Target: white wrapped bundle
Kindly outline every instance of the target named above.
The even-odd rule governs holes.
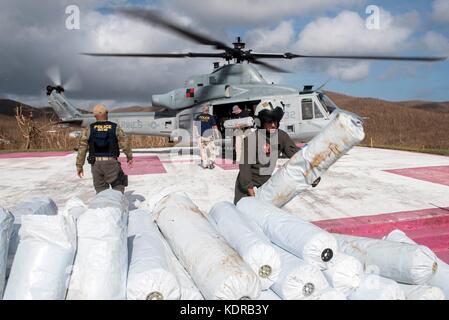
[[[61,300],[65,299],[71,271],[76,250],[76,227],[74,219],[65,217],[61,215],[52,216],[32,215],[26,215],[22,217],[22,226],[20,230],[20,241],[5,291],[4,300]]]
[[[270,204],[251,197],[244,197],[237,204],[237,208],[250,220],[257,224],[259,227],[272,242],[289,252],[299,257],[307,262],[318,266],[322,269],[327,268],[327,264],[332,260],[333,253],[337,251],[337,243],[333,235],[313,224],[309,222],[305,221]]]
[[[199,209],[185,194],[171,194],[160,200],[153,212],[155,220],[174,253],[185,267],[206,299],[239,299],[246,298],[255,299],[260,295],[260,283],[258,277],[242,259],[235,250],[231,248],[210,224]]]
[[[443,291],[440,288],[426,285],[413,285],[399,284],[401,288],[405,294],[406,300],[445,300],[445,296]]]
[[[76,219],[77,219],[87,210],[87,206],[82,200],[77,197],[71,197],[66,203],[62,211],[61,212],[62,215],[68,216],[72,216]]]
[[[251,117],[247,117],[243,118],[239,118],[226,120],[223,124],[223,126],[227,129],[234,129],[241,128],[252,127],[254,124],[254,119]]]
[[[266,289],[268,290],[263,290],[260,295],[258,299],[256,300],[282,300],[277,294],[270,289]]]
[[[355,257],[361,261],[365,270],[371,269],[381,276],[392,279],[399,282],[409,284],[423,284],[428,282],[434,275],[438,267],[435,254],[427,247],[390,241],[335,234],[341,251],[347,254]]]
[[[22,216],[31,215],[55,215],[58,213],[58,209],[55,203],[51,198],[44,196],[35,196],[28,199],[14,207],[11,211],[14,217],[14,222],[11,235],[9,244],[8,259],[7,269],[11,268],[16,251],[19,244],[20,238],[19,231],[21,224],[21,220]]]
[[[323,291],[319,294],[318,300],[347,300],[346,295],[344,295],[341,291],[331,288],[330,288]]]
[[[290,300],[317,299],[321,291],[326,290],[329,286],[329,285],[319,268],[304,261],[280,248],[277,248],[281,256],[281,272],[278,278],[271,288],[281,299]]]
[[[366,274],[361,283],[359,287],[348,296],[348,300],[405,300],[405,295],[398,283],[390,279],[385,278],[374,274]]]
[[[302,149],[298,152],[262,186],[258,190],[256,197],[261,200],[271,203],[278,207],[282,207],[294,197],[307,188],[344,154],[348,152],[351,148],[363,140],[365,135],[363,130],[362,121],[351,114],[344,112],[339,112],[331,122],[315,137]]]
[[[129,212],[128,232],[130,263],[128,272],[127,289],[127,300],[176,300],[180,299],[180,288],[176,278],[170,267],[170,262],[166,252],[166,248],[162,241],[160,232],[152,220],[149,212],[141,209]]]
[[[180,286],[181,293],[180,300],[204,300],[204,298],[199,290],[185,269],[177,259],[175,255],[172,253],[169,254],[170,262],[176,277]],[[171,253],[171,249],[170,250]]]
[[[0,207],[0,300],[2,297],[5,284],[7,258],[9,244],[9,240],[14,219],[13,215],[8,211]]]
[[[362,263],[354,257],[347,255],[343,253],[338,253],[332,260],[329,264],[328,269],[322,271],[331,286],[338,291],[339,291],[345,296],[349,295],[350,293],[360,285],[364,272]]]
[[[109,300],[125,299],[128,261],[127,240],[127,200],[121,192],[111,189],[98,193],[89,206],[89,209],[77,220],[78,232],[78,249],[68,292],[67,299],[82,300],[86,299]],[[90,207],[93,202],[95,208]]]
[[[449,299],[449,265],[443,261],[437,258],[438,268],[435,274],[428,282],[428,284],[439,288],[443,290],[446,299]],[[405,233],[400,230],[396,229],[391,232],[384,238],[385,240],[394,241],[411,244],[417,244],[413,240],[408,237]]]
[[[211,222],[232,248],[234,248],[258,276],[263,290],[268,289],[274,282],[277,278],[279,274],[281,266],[280,257],[277,251],[266,237],[257,226],[253,226],[253,222],[246,219],[244,215],[238,211],[234,204],[227,202],[218,202],[211,210],[209,214],[209,218]]]

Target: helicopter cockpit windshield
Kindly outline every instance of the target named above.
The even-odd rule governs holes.
[[[336,110],[338,108],[336,104],[327,96],[323,93],[319,92],[321,93],[318,93],[318,98],[322,105],[325,107],[329,114],[330,114]]]

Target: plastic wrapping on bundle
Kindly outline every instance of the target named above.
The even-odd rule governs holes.
[[[321,291],[318,297],[318,300],[347,300],[346,295],[344,294],[340,291],[333,288],[331,288]]]
[[[121,192],[110,189],[96,195],[89,205],[88,210],[77,220],[78,234],[78,247],[68,293],[67,299],[82,300],[90,299],[101,300],[117,300],[126,298],[126,287],[128,263],[127,232],[128,201]]]
[[[50,198],[46,196],[33,196],[22,202],[14,207],[11,211],[15,219],[12,229],[9,245],[8,255],[7,272],[8,274],[12,265],[14,257],[15,256],[20,239],[19,231],[21,226],[21,220],[22,216],[31,215],[55,215],[58,213],[58,209],[54,201]]]
[[[2,298],[5,285],[6,270],[7,260],[8,254],[9,240],[11,234],[13,222],[14,222],[14,218],[12,214],[7,210],[0,208],[0,299]]]
[[[54,216],[36,215],[26,215],[22,217],[22,225],[20,231],[20,241],[11,270],[4,295],[4,300],[61,300],[65,299],[71,271],[76,250],[76,227],[74,219],[59,215]]]
[[[329,284],[322,273],[319,268],[304,261],[280,248],[277,248],[281,256],[281,272],[278,278],[271,288],[275,293],[285,300],[293,300],[318,299],[320,292],[329,288]]]
[[[87,210],[87,206],[82,200],[77,197],[71,197],[66,203],[63,209],[61,210],[61,214],[67,216],[72,216],[76,219],[77,219]]]
[[[445,262],[438,258],[437,259],[438,267],[436,272],[434,276],[429,280],[427,284],[440,288],[444,293],[446,299],[449,299],[449,265]],[[408,237],[403,231],[396,229],[389,233],[384,239],[386,240],[399,242],[411,244],[418,244]]]
[[[256,300],[282,300],[275,292],[270,289],[266,289],[268,290],[263,290],[260,295],[258,299]]]
[[[243,259],[252,269],[258,276],[263,290],[267,289],[272,285],[279,275],[281,264],[280,257],[278,252],[264,234],[259,230],[257,226],[253,227],[253,222],[248,220],[231,202],[218,202],[211,210],[208,217],[209,219],[231,247],[235,249]]]
[[[179,300],[181,295],[180,288],[175,275],[172,271],[170,265],[170,261],[166,253],[166,248],[161,239],[162,235],[152,220],[150,212],[140,209],[129,212],[128,237],[130,262],[128,271],[127,288],[127,300]]]
[[[401,288],[405,294],[406,300],[445,300],[446,298],[444,292],[440,288],[432,286],[424,285],[413,285],[399,284]]]
[[[261,200],[271,203],[278,207],[282,207],[297,195],[306,189],[342,156],[348,152],[351,148],[362,141],[365,136],[361,120],[352,114],[340,111],[328,125],[303,148],[298,152],[262,186],[257,190],[256,197]]]
[[[254,124],[254,119],[251,117],[247,117],[243,118],[239,118],[226,120],[223,124],[224,128],[229,129],[236,129],[244,127],[252,127]]]
[[[322,271],[323,273],[330,284],[333,288],[341,292],[345,296],[349,295],[351,292],[359,286],[362,280],[364,272],[362,263],[354,257],[347,255],[343,253],[337,253],[336,255],[329,264],[327,269]]]
[[[231,248],[212,226],[197,206],[184,194],[170,194],[159,201],[153,212],[154,218],[161,231],[175,254],[186,269],[206,299],[254,299],[259,296],[261,286],[258,277],[242,259],[235,250]]]
[[[359,287],[355,290],[348,296],[348,300],[405,300],[405,295],[403,291],[400,287],[398,283],[393,280],[386,278],[380,276],[375,274],[366,274],[363,279]]]
[[[256,223],[266,236],[275,244],[309,263],[316,265],[322,269],[327,268],[327,265],[332,259],[334,252],[337,252],[337,242],[333,235],[313,224],[282,210],[271,204],[259,200],[253,197],[244,197],[237,204],[237,208],[250,220]]]
[[[363,263],[365,271],[374,272],[379,275],[402,283],[411,284],[423,284],[428,282],[434,275],[438,268],[437,258],[431,250],[424,246],[403,243],[390,241],[335,234],[341,251],[358,259]]]

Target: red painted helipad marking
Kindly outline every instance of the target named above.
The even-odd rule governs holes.
[[[224,170],[238,170],[239,168],[239,164],[230,159],[217,159],[215,163],[216,165]]]
[[[166,173],[166,171],[158,156],[141,156],[133,158],[133,164],[130,168],[126,162],[126,158],[119,158],[122,166],[123,171],[128,175],[136,175],[155,174]]]
[[[315,224],[330,232],[344,234],[374,238],[381,238],[396,228],[403,231],[412,239],[418,243],[427,246],[434,251],[441,260],[449,263],[449,208],[436,208],[430,209],[411,211],[357,217],[316,221]]]
[[[73,152],[69,152],[65,151],[67,152],[27,152],[7,153],[1,153],[0,155],[0,159],[4,159],[23,158],[46,157],[50,157],[65,156],[72,153]]]
[[[431,167],[425,167],[411,168],[388,170],[384,170],[387,172],[396,174],[408,177],[425,181],[430,182],[441,184],[449,186],[449,166],[433,166]]]

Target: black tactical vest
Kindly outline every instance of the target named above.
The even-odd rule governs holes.
[[[117,124],[109,121],[101,121],[90,124],[90,135],[88,140],[89,146],[89,156],[106,157],[119,157],[120,152],[117,138],[116,133]]]

